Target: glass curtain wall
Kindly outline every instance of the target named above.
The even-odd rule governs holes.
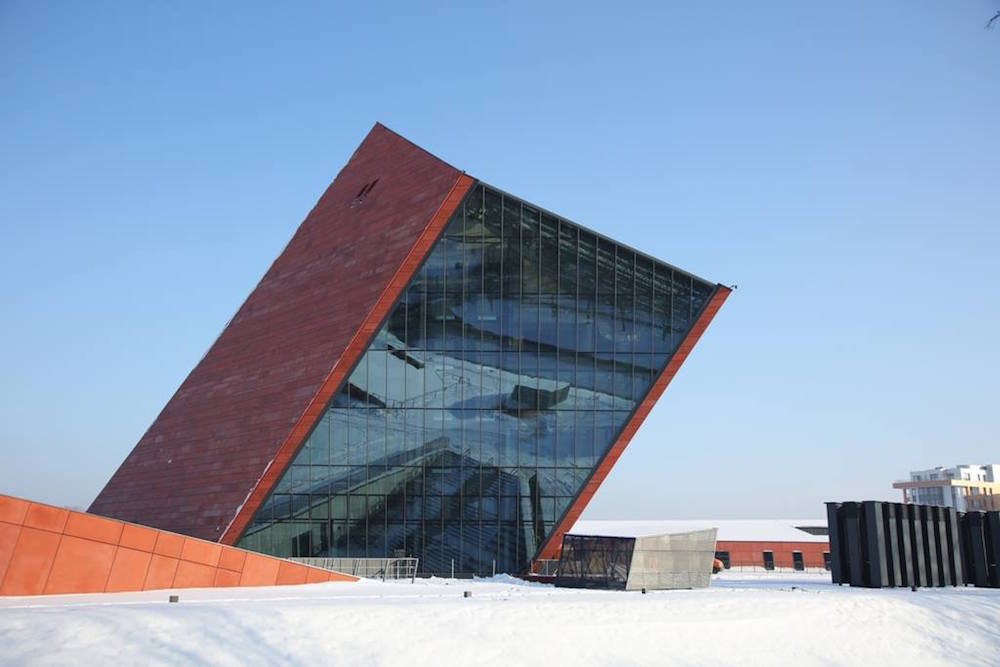
[[[274,555],[308,557],[420,557],[420,572],[476,574],[523,571],[583,486],[710,297],[713,286],[480,183],[469,194],[368,349],[242,537],[239,546]]]

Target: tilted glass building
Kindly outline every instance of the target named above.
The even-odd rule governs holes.
[[[377,124],[243,307],[92,506],[91,511],[168,528],[270,554],[297,557],[419,556],[423,573],[526,572],[533,559],[550,557],[729,292],[460,173]]]

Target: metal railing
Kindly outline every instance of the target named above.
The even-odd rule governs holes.
[[[385,580],[410,579],[411,584],[415,579],[419,564],[419,558],[400,557],[402,558],[291,558],[290,560],[319,568],[360,577]]]
[[[543,576],[554,576],[557,574],[559,563],[559,559],[538,559],[533,562],[531,570],[532,574]]]

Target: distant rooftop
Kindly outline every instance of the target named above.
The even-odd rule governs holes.
[[[708,519],[700,520],[578,520],[569,532],[575,534],[632,537],[677,533],[714,528],[718,529],[717,541],[828,542],[826,519],[806,519],[717,520]]]
[[[1000,483],[1000,464],[991,463],[989,464],[961,464],[950,467],[937,466],[932,468],[911,471],[909,482],[915,482],[945,480],[951,480]],[[893,488],[904,488],[895,484]]]

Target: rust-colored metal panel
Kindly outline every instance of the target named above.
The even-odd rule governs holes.
[[[118,547],[104,592],[142,591],[152,556],[151,551],[144,551],[123,547]]]
[[[214,568],[218,566],[222,550],[220,545],[202,540],[190,538],[185,539],[180,558],[184,560],[208,566]]]
[[[307,583],[320,583],[328,581],[332,579],[332,573],[325,573],[314,568],[311,568],[307,574]]]
[[[563,535],[572,528],[595,493],[621,455],[655,403],[663,393],[691,351],[730,293],[731,289],[718,284],[711,297],[653,385],[617,438],[597,466],[582,490],[573,501],[555,529],[539,551],[537,559],[555,559],[561,547]]]
[[[113,545],[117,545],[124,526],[122,522],[80,512],[70,512],[64,531],[65,535],[78,537]]]
[[[36,503],[31,504],[24,518],[23,526],[41,529],[59,533],[63,532],[69,514],[68,510],[64,509]]]
[[[459,171],[382,126],[375,125],[242,306],[92,504],[90,512],[214,541],[234,542],[257,504],[262,501],[360,352],[435,239],[432,232],[440,217],[454,208],[472,182]]]
[[[147,590],[170,589],[173,583],[179,561],[175,558],[154,554],[151,559],[146,578],[143,586],[143,590]]]
[[[223,549],[220,558],[218,568],[233,571],[238,573],[242,571],[247,552],[237,549]]]
[[[44,589],[44,594],[79,593],[99,593],[105,590],[115,557],[117,546],[63,534],[59,547]]]
[[[184,540],[183,536],[163,531],[160,531],[157,537],[156,543],[153,551],[155,554],[172,558],[179,558],[183,547]]]
[[[0,521],[19,526],[23,524],[24,519],[30,506],[28,501],[8,496],[0,496]]]
[[[22,527],[10,562],[0,588],[0,595],[35,595],[43,593],[62,535],[43,530],[27,527]]]
[[[283,585],[302,584],[306,583],[308,576],[308,571],[305,567],[289,562],[285,562],[280,565],[277,577],[277,585]]]
[[[156,543],[158,531],[133,524],[126,524],[123,528],[119,542],[119,546],[146,552],[152,552]]]
[[[244,564],[240,581],[240,586],[257,586],[276,585],[280,563],[275,559],[256,554],[248,554]]]
[[[175,588],[200,588],[211,587],[214,583],[217,568],[202,564],[181,560],[178,565],[172,587]]]
[[[240,585],[240,573],[229,570],[218,568],[215,572],[214,587],[235,587]]]
[[[0,522],[0,586],[2,584],[7,568],[14,554],[15,546],[21,530],[21,526],[16,525],[4,522]]]
[[[320,569],[211,542],[155,530],[136,525],[0,495],[0,507],[15,508],[4,516],[24,519],[24,526],[0,521],[0,595],[22,595],[115,592],[191,587],[250,585],[287,584],[326,581],[357,581],[356,577]],[[251,571],[245,572],[247,559],[252,559]]]

